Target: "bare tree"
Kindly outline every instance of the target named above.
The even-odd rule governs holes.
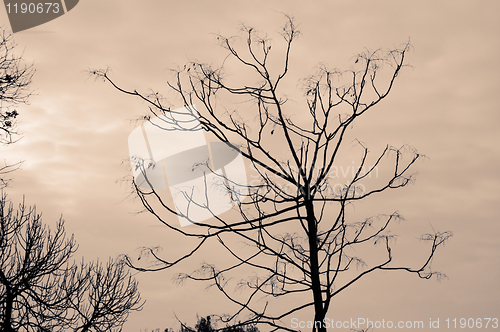
[[[381,270],[390,271],[403,270],[425,279],[444,275],[431,269],[431,262],[437,248],[451,236],[451,232],[433,232],[420,238],[430,243],[430,252],[424,255],[421,265],[415,268],[394,264],[391,246],[395,237],[388,229],[403,217],[397,212],[361,219],[350,219],[348,207],[383,192],[404,187],[415,179],[410,169],[422,156],[412,148],[387,146],[374,158],[362,142],[349,180],[344,184],[337,183],[332,173],[341,164],[343,148],[355,121],[378,105],[391,91],[398,75],[405,66],[410,44],[385,52],[381,50],[361,52],[353,60],[353,67],[345,72],[320,65],[317,73],[302,81],[304,105],[300,109],[298,102],[290,103],[283,90],[285,78],[290,70],[290,53],[299,33],[293,20],[289,16],[281,32],[284,43],[280,46],[255,29],[243,26],[243,38],[217,35],[216,39],[229,54],[220,68],[194,60],[174,71],[174,79],[167,84],[181,100],[190,116],[199,119],[200,126],[194,128],[179,120],[159,93],[145,94],[121,87],[113,81],[105,69],[91,72],[110,83],[121,92],[144,100],[153,114],[145,118],[154,126],[161,126],[163,121],[167,130],[189,131],[204,130],[210,139],[222,142],[244,156],[251,173],[259,178],[243,189],[249,193],[245,198],[238,199],[242,184],[225,179],[226,189],[232,193],[237,213],[216,214],[208,221],[191,220],[196,226],[182,228],[168,221],[171,214],[190,220],[190,213],[183,213],[162,196],[147,173],[161,161],[133,158],[133,168],[142,170],[146,185],[134,181],[134,187],[146,210],[172,231],[173,238],[177,235],[193,247],[183,253],[173,252],[164,258],[157,247],[142,249],[151,258],[150,265],[142,265],[131,257],[127,257],[128,264],[139,271],[155,271],[174,267],[183,261],[192,259],[211,242],[218,243],[230,258],[224,260],[223,266],[203,262],[194,273],[179,273],[176,278],[179,283],[188,280],[206,281],[215,287],[236,307],[234,312],[222,318],[226,321],[243,319],[241,324],[266,324],[274,329],[294,330],[286,321],[302,310],[312,310],[313,331],[326,331],[324,320],[334,297],[374,271]],[[186,190],[182,193],[192,207],[211,209],[208,199],[196,201],[192,191]],[[392,160],[391,168],[375,181],[369,181],[371,175],[375,176],[387,159]],[[355,255],[364,247],[378,245],[367,260]],[[270,50],[278,49],[281,65],[276,65],[278,57]],[[226,72],[228,68],[238,68],[239,75]],[[249,274],[234,285],[233,279]],[[366,188],[364,181],[371,183],[371,188]],[[203,167],[215,171],[208,163]]]
[[[35,208],[27,208],[22,203],[16,212],[12,204],[7,201],[6,196],[2,196],[0,203],[0,324],[2,331],[65,331],[69,329],[76,331],[119,331],[131,311],[140,310],[142,306],[136,282],[123,262],[111,260],[105,265],[100,263],[80,264],[69,261],[78,249],[73,237],[66,237],[63,219],[58,222],[54,232],[42,224],[41,215],[36,213]]]
[[[16,141],[12,138],[18,134],[16,127],[16,119],[19,114],[13,107],[21,103],[26,103],[31,93],[28,90],[34,72],[33,65],[23,65],[22,56],[15,55],[14,52],[15,45],[10,34],[6,34],[5,30],[1,29],[0,42],[0,144],[10,144]],[[8,181],[1,176],[11,172],[19,167],[21,163],[10,164],[4,163],[4,167],[0,165],[0,188],[6,187]]]

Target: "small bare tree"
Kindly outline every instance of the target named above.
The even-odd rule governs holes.
[[[0,144],[4,145],[14,143],[13,137],[18,134],[16,127],[16,119],[19,114],[13,107],[18,104],[27,102],[30,95],[28,88],[31,83],[34,70],[32,65],[24,65],[22,57],[14,54],[15,43],[12,40],[12,36],[6,33],[4,29],[0,29],[0,120]],[[10,164],[5,163],[0,168],[0,188],[6,187],[8,181],[2,176],[15,170],[20,166],[20,163]]]
[[[120,261],[111,260],[105,265],[99,263],[79,264],[69,261],[78,248],[72,235],[67,239],[62,218],[58,223],[54,232],[42,224],[41,215],[36,213],[35,208],[27,208],[21,203],[17,212],[7,200],[5,195],[0,198],[0,329],[7,332],[20,331],[66,331],[70,329],[74,331],[120,331],[130,312],[141,309],[142,305],[136,282],[129,272],[129,268]]]
[[[163,257],[157,248],[143,248],[153,261],[153,265],[141,265],[131,257],[127,257],[128,264],[139,271],[153,271],[171,268],[191,258],[214,240],[227,254],[222,266],[204,262],[194,273],[178,273],[176,281],[195,280],[209,282],[237,307],[230,315],[222,317],[225,321],[244,318],[240,324],[266,324],[274,329],[295,330],[286,321],[302,310],[312,310],[313,331],[326,331],[324,320],[334,297],[374,271],[406,271],[425,279],[444,276],[430,268],[436,249],[451,236],[450,232],[424,234],[421,239],[430,242],[430,252],[424,256],[422,264],[414,268],[394,264],[392,246],[394,236],[389,231],[389,226],[403,218],[398,212],[350,221],[348,207],[383,192],[404,187],[414,180],[409,170],[422,156],[409,146],[398,148],[387,146],[374,159],[363,144],[359,143],[360,151],[348,182],[340,185],[332,174],[340,164],[344,145],[355,121],[371,111],[387,97],[405,64],[410,44],[386,52],[379,50],[360,53],[353,60],[353,67],[347,71],[333,70],[322,64],[316,73],[303,81],[305,103],[302,108],[290,102],[282,91],[285,78],[290,70],[290,51],[299,33],[293,20],[288,16],[281,33],[284,43],[281,50],[279,66],[272,50],[281,48],[254,28],[243,26],[243,44],[239,46],[240,38],[217,35],[216,39],[229,54],[221,68],[193,60],[174,72],[174,80],[167,84],[179,97],[192,118],[199,118],[200,127],[193,128],[178,120],[159,93],[146,94],[122,88],[113,81],[106,70],[92,71],[121,92],[145,100],[156,119],[146,116],[152,125],[159,126],[164,122],[166,130],[194,131],[203,129],[210,138],[224,143],[242,155],[258,180],[243,188],[249,195],[238,201],[240,185],[226,178],[226,189],[233,193],[236,213],[216,215],[207,222],[191,220],[197,225],[181,228],[170,222],[165,212],[189,219],[189,213],[184,213],[164,199],[148,178],[148,171],[161,161],[136,158],[133,167],[142,169],[147,186],[134,181],[134,187],[145,208],[171,230],[173,239],[177,234],[187,244],[194,244],[185,253],[171,252],[169,257]],[[388,157],[393,159],[392,169],[367,188],[363,182],[370,179]],[[192,207],[211,209],[208,198],[201,201],[194,200],[192,191],[186,190],[182,193]],[[361,249],[374,245],[380,245],[377,260],[355,256]],[[227,68],[237,68],[240,75],[228,74]],[[234,278],[242,279],[234,285],[239,291],[233,291]],[[193,106],[196,102],[199,112]],[[277,302],[267,302],[272,298]]]

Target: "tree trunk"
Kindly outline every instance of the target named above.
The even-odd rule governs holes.
[[[12,323],[12,314],[14,297],[12,293],[12,291],[8,285],[4,285],[6,286],[6,300],[4,304],[5,308],[5,309],[2,326],[2,331],[9,332],[14,332],[11,325]]]
[[[308,229],[309,233],[308,235],[310,255],[310,261],[312,289],[313,293],[315,316],[314,321],[313,332],[317,330],[319,332],[326,332],[326,328],[323,323],[325,315],[321,290],[318,254],[317,231],[316,220],[315,218],[313,202],[308,200],[305,205],[306,207]]]

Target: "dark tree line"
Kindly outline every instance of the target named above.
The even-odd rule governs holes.
[[[188,326],[184,324],[181,324],[181,328],[179,332],[259,332],[259,329],[254,325],[242,325],[238,324],[230,325],[226,324],[224,327],[220,328],[213,324],[211,315],[206,317],[199,318],[194,328]]]
[[[191,327],[184,323],[181,323],[181,328],[176,331],[180,332],[260,332],[258,328],[254,325],[247,325],[239,323],[234,325],[225,324],[225,326],[221,328],[218,327],[216,323],[215,325],[212,320],[212,316],[208,316],[204,317],[198,317],[198,320],[194,327]],[[172,328],[167,328],[162,331],[165,332],[174,332],[175,330]],[[151,330],[151,332],[162,332],[158,327],[157,329]],[[148,332],[147,328],[144,332]]]

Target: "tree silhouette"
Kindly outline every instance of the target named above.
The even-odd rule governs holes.
[[[7,332],[14,331],[66,331],[70,329],[74,331],[120,331],[130,312],[141,309],[142,305],[136,282],[130,274],[127,266],[120,261],[110,260],[107,264],[82,262],[78,264],[69,262],[78,248],[73,237],[66,237],[63,219],[58,222],[54,232],[42,224],[41,215],[36,213],[35,208],[28,208],[22,203],[16,211],[3,195],[0,200],[0,329]]]
[[[395,236],[390,231],[390,225],[403,219],[397,211],[361,219],[357,216],[349,217],[349,207],[383,192],[407,186],[415,177],[409,170],[422,156],[412,148],[387,146],[374,157],[363,143],[358,142],[359,151],[345,184],[337,182],[335,174],[343,161],[344,146],[356,120],[370,112],[386,98],[404,67],[410,44],[387,51],[364,51],[356,56],[351,69],[343,71],[320,65],[316,73],[302,81],[304,105],[289,101],[284,92],[285,78],[290,71],[292,45],[300,34],[293,20],[289,16],[281,31],[283,45],[275,44],[264,34],[250,27],[242,26],[243,38],[216,36],[217,41],[229,54],[220,68],[194,60],[174,71],[174,79],[168,83],[169,88],[179,97],[191,117],[199,119],[200,125],[194,129],[176,118],[176,113],[159,93],[144,94],[123,88],[112,80],[107,70],[94,70],[93,74],[108,82],[119,91],[144,100],[153,114],[145,119],[153,125],[180,131],[194,131],[203,129],[208,140],[223,142],[244,157],[250,174],[258,178],[247,186],[225,179],[225,190],[231,192],[234,204],[233,212],[219,215],[212,211],[213,218],[206,221],[191,220],[197,226],[179,227],[168,219],[172,214],[189,220],[190,216],[175,207],[148,178],[148,172],[161,161],[133,158],[133,167],[141,168],[146,185],[134,181],[134,188],[144,207],[171,231],[172,241],[181,241],[191,248],[182,253],[175,251],[162,256],[158,247],[142,249],[149,257],[151,265],[140,265],[134,258],[127,256],[128,265],[140,271],[155,271],[176,267],[182,261],[195,259],[195,254],[207,247],[213,253],[213,247],[208,243],[218,243],[228,256],[220,265],[203,263],[193,273],[178,273],[176,282],[191,280],[207,282],[218,289],[235,307],[234,313],[221,317],[226,322],[242,319],[242,324],[265,324],[274,329],[295,331],[285,322],[300,311],[312,309],[313,330],[326,331],[323,321],[335,296],[374,271],[406,271],[425,279],[444,275],[431,269],[431,262],[437,248],[451,236],[451,232],[434,232],[423,235],[420,239],[430,243],[430,253],[424,254],[421,266],[413,267],[394,264],[392,246]],[[193,190],[187,189],[182,193],[190,206],[211,210],[208,197],[200,202],[194,199]],[[369,252],[369,261],[355,254],[367,248]],[[204,166],[217,176],[225,177],[208,163]],[[234,280],[246,272],[249,276],[234,284]],[[243,199],[238,193],[247,191]],[[388,160],[393,164],[385,168]],[[205,179],[207,193],[209,184]]]
[[[32,65],[27,66],[23,64],[22,57],[14,54],[15,45],[12,40],[12,36],[8,34],[2,29],[0,29],[0,118],[0,144],[10,144],[16,141],[12,138],[17,134],[16,123],[16,119],[19,114],[13,107],[18,104],[27,102],[30,95],[28,88],[31,83],[31,79],[34,73]],[[15,170],[20,166],[20,162],[14,164],[4,164],[4,166],[0,166],[0,188],[5,187],[9,181],[1,176]]]

